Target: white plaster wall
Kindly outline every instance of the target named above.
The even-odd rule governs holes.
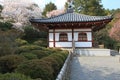
[[[74,41],[78,41],[78,32],[77,32],[75,33],[74,34]]]
[[[72,33],[67,33],[68,35],[68,41],[72,41]]]
[[[75,47],[92,47],[92,42],[75,42]]]
[[[49,47],[53,47],[53,42],[49,42]]]
[[[72,41],[72,33],[67,33],[68,36],[68,41]],[[60,33],[55,33],[55,41],[59,41],[59,35]],[[49,37],[51,36],[51,38],[49,38],[50,39],[49,41],[53,40],[53,35],[49,35]],[[52,38],[52,39],[51,38]]]
[[[87,39],[88,41],[92,41],[92,32],[85,32],[87,35]],[[77,41],[78,41],[78,36],[79,32],[75,32],[74,35],[74,40]]]
[[[57,29],[59,30],[55,30],[55,41],[59,41],[59,36],[60,32],[66,32],[68,35],[68,41],[72,41],[72,30],[70,29]],[[87,37],[88,41],[92,41],[92,33],[91,32],[87,32],[87,31],[91,31],[91,29],[76,29],[73,31],[77,31],[79,32],[75,32],[74,35],[74,40],[77,41],[78,41],[78,33],[82,31],[86,31],[87,35]],[[75,42],[75,47],[92,47],[92,42]],[[56,47],[72,47],[72,42],[56,42],[55,45],[56,43]],[[49,41],[53,41],[53,33],[49,33]],[[50,42],[49,45],[49,47],[53,47],[53,42]],[[49,32],[53,32],[53,30],[49,30]]]
[[[81,31],[93,31],[90,29],[74,29],[74,31],[80,32]]]
[[[53,41],[53,33],[49,33],[49,41]]]
[[[59,34],[61,33],[55,33],[55,41],[59,41]]]
[[[92,33],[91,32],[87,32],[87,37],[88,41],[92,41]]]
[[[53,29],[50,29],[49,32],[53,32]]]
[[[70,42],[56,42],[56,47],[72,47],[72,43]]]

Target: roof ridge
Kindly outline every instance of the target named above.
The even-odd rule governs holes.
[[[66,14],[68,13],[63,13],[56,16],[53,16],[49,18],[45,18],[47,19],[50,19],[55,18]]]
[[[81,15],[91,17],[109,17],[107,16],[112,17],[114,15],[110,15],[102,16],[94,16],[83,14],[75,12],[72,12],[79,15]]]

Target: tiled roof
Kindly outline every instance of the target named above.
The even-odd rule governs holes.
[[[92,16],[86,15],[75,13],[65,13],[54,17],[43,19],[32,19],[29,21],[33,22],[46,23],[57,23],[60,22],[58,23],[67,22],[85,22],[98,21],[110,19],[112,19],[112,16]]]

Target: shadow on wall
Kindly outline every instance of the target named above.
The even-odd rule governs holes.
[[[114,50],[110,50],[110,55],[113,56],[119,55],[119,52]]]

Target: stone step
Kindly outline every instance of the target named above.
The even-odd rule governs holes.
[[[75,51],[75,55],[82,56],[110,56],[110,49],[76,49]]]

